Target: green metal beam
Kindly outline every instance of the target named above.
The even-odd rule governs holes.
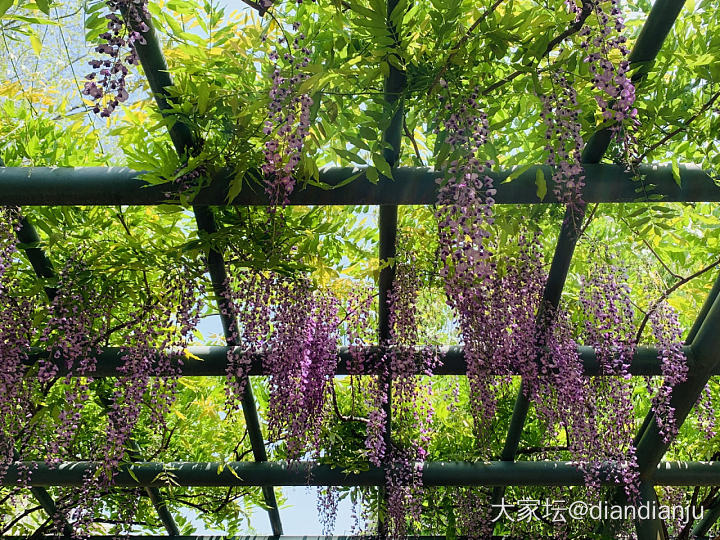
[[[172,462],[168,463],[140,462],[117,470],[114,484],[119,487],[136,487],[140,486],[161,487],[166,485],[193,486],[383,486],[385,481],[385,469],[371,466],[367,470],[351,472],[343,468],[310,462],[228,462]],[[487,462],[430,462],[418,463],[422,468],[423,486],[585,486],[585,473],[571,462],[555,461],[521,461],[515,462],[491,461]],[[15,485],[25,466],[32,466],[33,474],[29,483],[34,486],[78,486],[83,484],[85,477],[104,465],[100,462],[82,461],[62,463],[53,467],[42,461],[12,463],[0,484],[6,486]],[[705,486],[720,485],[720,462],[673,462],[659,463],[652,478],[651,485],[682,486]],[[617,485],[613,479],[615,468],[611,462],[600,469],[601,483],[605,485]]]
[[[54,518],[55,516],[59,516],[63,522],[62,530],[64,535],[67,537],[72,537],[74,533],[71,526],[63,515],[58,513],[57,507],[54,500],[46,488],[34,486],[30,488],[31,493],[49,517]]]
[[[394,52],[401,46],[398,26],[392,22],[391,15],[398,5],[398,0],[387,0],[385,17],[388,35],[393,41],[393,49],[387,53],[395,56],[396,62],[389,62],[389,71],[384,83],[385,118],[390,122],[383,133],[382,140],[384,146],[383,157],[392,168],[400,161],[402,130],[405,115],[403,94],[407,80],[405,72],[396,66],[401,57]],[[382,264],[395,259],[397,251],[396,241],[397,237],[398,215],[398,206],[384,204],[378,208],[378,227],[379,231],[378,256],[381,267],[378,279],[378,336],[380,344],[385,344],[390,337],[391,331],[389,320],[390,316],[388,301],[395,277],[396,269],[395,264],[382,267]],[[386,399],[383,407],[385,414],[385,440],[386,452],[390,450],[392,443],[392,377],[389,371],[389,366],[385,366],[386,372],[380,376],[386,390]],[[384,512],[378,512],[378,532],[383,536],[387,534]],[[383,493],[382,499],[387,506],[387,494]],[[384,177],[385,182],[392,180]]]
[[[584,218],[586,205],[567,208],[564,217],[543,295],[543,300],[538,315],[539,324],[544,324],[546,311],[555,311],[559,305],[561,296]],[[630,65],[635,68],[639,65],[643,67],[631,76],[636,86],[642,79],[648,68],[648,64],[653,62],[661,48],[682,7],[684,0],[659,0],[653,6],[629,57]],[[502,454],[502,460],[514,460],[517,452],[530,405],[525,382],[523,381],[518,392]],[[598,166],[609,146],[612,138],[612,127],[606,127],[592,134],[583,150],[581,161],[586,167]],[[585,192],[598,186],[600,180],[586,177],[586,188],[583,193],[584,203],[597,202],[585,197]],[[493,494],[493,502],[497,503],[504,493],[502,489],[496,489]]]
[[[53,205],[154,205],[174,202],[172,184],[150,185],[140,179],[141,172],[121,167],[50,168],[0,167],[0,205],[42,206]],[[680,186],[676,183],[670,166],[652,165],[639,165],[637,178],[620,166],[602,163],[584,165],[587,183],[583,195],[584,200],[589,203],[654,202],[720,202],[720,188],[711,174],[691,165],[680,165]],[[298,187],[290,196],[290,205],[406,205],[435,204],[437,200],[438,179],[444,177],[444,171],[436,171],[426,168],[400,167],[393,170],[394,180],[383,178],[374,184],[367,180],[363,168],[322,168],[318,180],[328,186],[336,186],[358,172],[358,179],[334,189],[315,186]],[[550,189],[542,201],[536,195],[536,172],[540,168],[546,178],[551,178],[552,170],[546,166],[533,166],[508,182],[503,181],[512,174],[513,169],[490,172],[497,189],[496,200],[498,204],[533,204],[558,202]],[[226,205],[229,182],[233,177],[230,171],[220,171],[211,180],[209,185],[200,191],[193,201],[196,206]],[[268,205],[270,201],[254,175],[250,175],[243,190],[233,201],[232,205]]]
[[[648,515],[651,516],[646,519],[636,519],[635,524],[638,540],[667,540],[663,520],[659,518],[659,508],[660,504],[654,486],[646,482],[641,482],[639,488],[640,505],[645,506],[649,508]]]
[[[703,518],[693,527],[691,534],[691,538],[696,538],[705,537],[720,518],[720,500],[704,512]]]
[[[190,356],[180,352],[166,351],[157,353],[159,357],[174,359],[167,372],[158,372],[158,376],[170,376],[178,370],[182,376],[226,376],[228,346],[194,346],[186,349]],[[463,347],[434,347],[441,364],[434,369],[434,375],[466,375],[466,366]],[[630,365],[630,373],[636,376],[661,376],[662,371],[657,349],[652,347],[637,347]],[[122,376],[120,371],[126,351],[120,347],[106,347],[96,355],[97,367],[92,376],[96,378]],[[583,364],[584,374],[590,376],[609,376],[602,371],[593,348],[579,345],[578,354]],[[60,376],[67,375],[64,358],[54,358],[53,352],[33,349],[26,359],[28,365],[33,365],[41,356],[56,365]],[[348,365],[353,359],[347,347],[343,347],[338,350],[338,362],[335,375],[349,375]],[[249,375],[254,376],[264,375],[262,353],[251,356]],[[378,347],[367,347],[363,353],[370,359],[380,359],[386,351]],[[693,369],[694,361],[690,347],[684,349],[689,369]],[[713,370],[713,375],[720,375],[720,365]],[[498,367],[497,375],[507,374]],[[377,362],[370,361],[370,365],[376,366]]]
[[[171,109],[167,88],[173,84],[151,21],[146,21],[150,30],[144,34],[146,43],[136,49],[147,78],[154,93],[158,107],[164,114]],[[229,346],[236,346],[233,337],[239,335],[238,322],[227,315],[230,311],[223,308],[223,289],[227,276],[224,258],[222,253],[212,248],[207,253],[207,264],[218,305],[226,340]],[[267,461],[267,455],[255,402],[250,384],[246,384],[242,399],[242,408],[253,455],[257,462]],[[196,150],[192,133],[188,126],[180,121],[173,121],[169,130],[175,148],[182,161]],[[265,486],[262,491],[273,534],[281,535],[283,531],[276,496],[272,486]],[[213,213],[207,206],[195,204],[193,209],[199,231],[209,234],[216,232],[217,227]]]
[[[705,319],[716,299],[720,293],[720,275],[718,275],[709,293],[700,310],[694,323],[686,337],[685,344],[688,345],[693,342]]]

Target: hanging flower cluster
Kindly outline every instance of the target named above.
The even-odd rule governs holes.
[[[657,345],[663,378],[663,381],[653,400],[653,409],[658,426],[663,439],[667,444],[677,433],[677,426],[675,420],[674,408],[669,404],[673,388],[678,384],[686,380],[688,372],[687,360],[682,349],[682,340],[677,312],[664,300],[650,313],[650,320],[654,341]]]
[[[584,39],[580,46],[588,53],[584,60],[593,76],[592,82],[600,93],[594,97],[600,107],[604,120],[614,120],[613,131],[619,134],[625,121],[629,119],[632,126],[636,123],[637,110],[633,106],[635,99],[635,88],[628,75],[629,65],[628,56],[630,52],[626,44],[628,38],[624,35],[625,25],[617,0],[592,1],[593,9],[598,26],[595,30],[586,24],[578,34]],[[610,59],[617,51],[622,59],[617,65]]]
[[[39,341],[52,352],[52,358],[41,358],[39,362],[38,381],[44,384],[55,382],[58,371],[57,361],[63,361],[68,374],[64,378],[66,407],[60,412],[56,439],[50,440],[47,452],[48,459],[54,462],[60,462],[68,452],[70,443],[80,423],[82,409],[90,398],[90,385],[96,365],[96,355],[102,340],[107,335],[113,299],[106,288],[90,279],[84,262],[80,256],[70,256],[59,274],[57,293],[51,302],[50,317]]]
[[[299,92],[299,87],[310,75],[302,70],[309,65],[311,50],[302,44],[306,36],[301,32],[290,42],[284,37],[277,38],[280,46],[287,44],[287,53],[274,48],[268,57],[273,61],[272,85],[269,95],[268,117],[263,128],[263,133],[271,138],[265,142],[264,151],[265,163],[261,166],[265,177],[265,189],[273,204],[286,204],[295,184],[295,170],[300,162],[304,141],[310,130],[310,109],[313,103],[312,98],[307,94]],[[299,31],[300,23],[293,23],[293,30]],[[283,69],[283,64],[288,66],[290,71],[289,76]]]
[[[13,209],[3,208],[0,213],[0,300],[4,308],[0,311],[0,479],[6,474],[8,464],[14,460],[16,448],[25,446],[30,433],[25,431],[28,405],[31,401],[32,389],[24,377],[27,370],[27,356],[33,332],[33,311],[31,299],[16,294],[16,280],[12,274],[11,266],[16,252],[15,235],[20,223],[19,211]]]
[[[592,465],[586,470],[589,485],[596,485],[597,464],[605,460],[615,461],[621,470],[615,480],[624,486],[628,496],[633,500],[638,494],[638,482],[633,438],[635,430],[632,397],[630,366],[636,345],[633,322],[634,311],[630,299],[630,291],[625,270],[614,263],[604,264],[595,263],[591,276],[583,281],[580,293],[580,301],[585,317],[583,332],[583,341],[594,348],[602,373],[607,376],[592,379],[587,404],[596,423],[594,430],[595,440],[586,440],[587,461]]]
[[[85,354],[92,359],[70,369],[66,383],[86,380],[91,383],[97,349],[110,333],[117,331],[122,333],[124,342],[121,365],[117,382],[109,393],[100,392],[98,396],[107,413],[107,425],[104,436],[100,438],[96,451],[103,466],[98,475],[90,474],[86,476],[79,504],[74,505],[68,514],[76,530],[89,532],[97,512],[96,507],[102,494],[113,486],[113,478],[125,456],[132,434],[144,407],[148,408],[153,425],[162,426],[174,400],[182,359],[180,354],[158,354],[158,351],[181,351],[190,343],[193,331],[200,319],[200,306],[196,301],[203,295],[203,286],[188,269],[166,274],[166,281],[155,290],[160,293],[147,300],[147,304],[130,313],[126,322],[117,329],[107,328],[114,299],[108,292],[91,288],[92,282],[90,276],[82,295],[78,295],[78,283],[64,282],[61,275],[58,297],[62,301],[54,302],[53,306],[66,306],[66,300],[88,314],[98,316],[103,332],[95,333],[83,327],[77,329],[77,334],[64,331],[64,339],[77,340],[82,336],[95,336],[93,342],[85,344]],[[90,274],[90,271],[66,272],[68,276]],[[83,385],[84,399],[90,399],[89,387]],[[71,433],[77,429],[80,420],[78,411],[77,422],[72,425]],[[87,379],[77,375],[90,375]],[[68,393],[72,397],[80,392]],[[82,321],[83,317],[72,316]]]
[[[432,393],[429,383],[422,384],[419,374],[431,375],[437,361],[433,352],[428,347],[418,348],[420,339],[417,301],[421,284],[414,258],[410,256],[408,261],[397,265],[395,278],[388,299],[390,336],[383,364],[389,365],[392,388],[391,414],[396,424],[401,424],[403,433],[398,433],[397,440],[392,440],[390,451],[384,456],[391,465],[386,474],[387,508],[386,528],[391,537],[400,537],[405,535],[408,520],[420,522],[423,496],[422,481],[422,470],[420,466],[427,456],[430,441],[433,410],[430,400]],[[383,432],[390,431],[383,425]]]
[[[99,475],[87,474],[79,496],[58,504],[58,514],[51,517],[58,528],[69,520],[78,535],[89,534],[93,523],[98,518],[99,498],[113,485],[113,477],[125,453],[144,405],[149,409],[154,425],[162,425],[176,393],[175,385],[182,361],[173,355],[158,354],[158,351],[184,349],[189,342],[201,314],[197,299],[202,297],[202,289],[192,272],[184,269],[166,274],[166,281],[146,303],[132,311],[121,321],[113,320],[118,299],[115,284],[89,268],[80,254],[70,255],[57,277],[57,285],[48,291],[51,297],[43,330],[32,328],[37,317],[29,299],[15,292],[15,278],[10,268],[15,259],[14,234],[19,225],[19,214],[5,210],[0,224],[0,294],[5,306],[0,323],[2,382],[0,386],[0,474],[4,474],[9,463],[40,453],[51,466],[73,454],[87,451],[76,446],[76,434],[84,428],[83,409],[98,396],[107,413],[107,423],[103,435],[94,440],[89,459],[99,459],[104,465]],[[99,348],[108,344],[112,338],[124,342],[123,362],[117,382],[110,393],[103,393],[102,385],[93,379]],[[45,348],[49,355],[39,357],[35,377],[24,377],[30,365],[28,355],[31,345]],[[40,414],[47,405],[38,403],[52,391],[57,418]],[[23,471],[23,485],[29,481],[33,471]]]
[[[474,417],[479,436],[488,427],[495,411],[496,374],[500,365],[508,375],[515,370],[531,378],[536,368],[536,313],[544,281],[539,252],[535,242],[520,238],[518,259],[499,268],[490,249],[490,226],[494,223],[493,210],[495,190],[487,172],[491,162],[481,164],[478,153],[488,139],[488,117],[478,109],[477,93],[473,93],[443,124],[446,140],[460,158],[450,164],[449,177],[438,193],[438,211],[441,270],[448,304],[454,309],[463,341]]]
[[[547,163],[553,168],[552,185],[553,192],[558,201],[572,208],[584,205],[582,198],[585,177],[581,163],[583,140],[581,133],[580,111],[577,100],[577,93],[567,77],[561,74],[552,74],[553,91],[551,95],[541,97],[542,104],[541,117],[546,128],[546,142],[545,149],[548,154]]]
[[[326,399],[336,370],[338,341],[338,300],[330,291],[316,288],[304,278],[294,279],[275,274],[246,273],[238,275],[237,282],[228,288],[227,313],[238,322],[239,335],[233,335],[230,340],[239,345],[240,351],[231,351],[228,372],[228,386],[232,403],[237,403],[243,392],[252,355],[262,355],[264,372],[269,376],[270,394],[267,419],[271,438],[284,438],[289,459],[300,459],[307,451],[318,452],[320,432],[324,420]]]
[[[119,104],[127,101],[129,95],[127,90],[126,79],[129,72],[128,65],[138,65],[139,61],[134,43],[146,44],[144,34],[151,30],[146,22],[151,19],[147,6],[147,0],[107,0],[106,4],[111,11],[107,16],[107,31],[98,36],[106,42],[94,48],[96,52],[106,57],[101,59],[94,59],[89,62],[94,71],[87,75],[82,93],[96,102],[92,112],[108,118]],[[109,97],[104,103],[103,96]]]
[[[270,332],[270,318],[271,292],[262,275],[255,273],[228,277],[224,284],[219,300],[221,316],[226,317],[231,321],[227,343],[234,348],[228,349],[226,375],[226,407],[232,411],[239,410],[241,400],[245,392],[253,356],[261,353],[267,349]]]
[[[616,0],[591,0],[590,5],[598,25],[591,25],[587,17],[578,34],[582,39],[581,46],[586,55],[583,59],[592,75],[592,84],[596,91],[594,97],[600,108],[603,120],[612,120],[611,129],[628,153],[635,141],[633,132],[637,124],[637,111],[633,106],[635,99],[635,88],[628,74],[629,65],[624,22]],[[558,70],[550,72],[552,91],[541,97],[541,115],[546,131],[546,144],[545,149],[548,154],[548,163],[553,169],[553,191],[558,201],[564,203],[571,209],[583,207],[582,193],[585,181],[581,160],[584,145],[576,90],[572,82],[563,71]],[[571,13],[575,13],[578,22],[583,16],[583,9],[571,0],[566,3]],[[610,59],[617,54],[623,59],[617,64]]]

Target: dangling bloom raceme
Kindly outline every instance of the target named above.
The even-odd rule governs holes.
[[[96,103],[92,111],[103,117],[109,117],[117,107],[128,99],[127,78],[129,71],[128,66],[140,64],[134,43],[146,45],[145,35],[150,29],[146,21],[151,20],[147,5],[147,0],[107,0],[106,4],[111,11],[107,16],[107,31],[98,36],[106,42],[94,48],[96,52],[106,57],[102,59],[93,59],[89,63],[93,70],[87,77],[82,92]]]
[[[0,480],[6,474],[7,468],[16,458],[16,449],[26,446],[28,433],[24,428],[32,415],[31,405],[34,384],[25,377],[27,370],[27,353],[32,342],[34,313],[32,298],[18,294],[17,280],[13,273],[13,267],[17,251],[16,244],[16,233],[20,226],[21,220],[19,209],[3,208],[0,212],[0,298],[3,308],[0,312]]]
[[[390,467],[386,475],[387,505],[387,532],[392,538],[405,535],[408,522],[420,522],[423,494],[421,464],[427,456],[430,442],[430,429],[433,413],[430,384],[422,384],[419,374],[431,375],[437,361],[432,350],[419,344],[418,296],[421,283],[415,258],[410,256],[408,261],[397,264],[395,278],[388,299],[390,335],[388,343],[384,344],[387,351],[382,363],[389,368],[393,396],[391,410],[394,424],[398,427],[396,440],[390,441],[390,449],[385,448],[386,443],[383,439],[384,455],[377,455],[377,446],[380,440],[388,431],[386,425],[387,419],[383,417],[382,424],[374,427],[373,438],[368,437],[368,449],[375,463],[388,462]],[[377,386],[386,391],[382,382]],[[378,404],[382,407],[386,402],[381,400]],[[381,381],[388,380],[380,376]]]
[[[237,335],[234,330],[231,340],[238,345],[238,350],[229,351],[227,396],[229,405],[235,409],[243,394],[251,361],[254,356],[262,355],[264,372],[268,375],[270,390],[267,418],[271,438],[284,438],[289,459],[299,459],[308,451],[315,453],[319,450],[320,431],[325,417],[325,409],[337,363],[339,302],[330,290],[315,287],[307,278],[290,278],[274,273],[245,272],[233,276],[233,284],[226,283],[226,293],[222,302],[224,313],[237,323]]]
[[[594,348],[602,372],[608,376],[591,379],[586,407],[596,423],[588,435],[597,439],[586,441],[588,454],[587,481],[589,486],[596,486],[600,462],[610,460],[618,464],[619,472],[615,480],[624,487],[629,498],[634,501],[638,495],[638,479],[633,441],[635,426],[632,399],[633,388],[629,369],[636,345],[633,321],[634,312],[630,298],[630,291],[625,270],[613,262],[604,264],[595,263],[591,276],[583,281],[580,293],[580,303],[583,309],[585,320],[583,330],[584,342]]]
[[[310,130],[310,109],[313,103],[312,98],[307,94],[299,92],[299,87],[310,75],[302,70],[309,65],[311,50],[302,44],[306,36],[301,33],[287,46],[290,51],[283,54],[282,59],[277,49],[273,49],[269,57],[274,63],[271,77],[272,85],[269,93],[270,101],[268,109],[268,116],[262,132],[270,137],[265,143],[263,152],[265,161],[261,168],[265,178],[265,189],[273,205],[285,205],[295,186],[295,170],[300,163],[305,139]],[[290,74],[285,72],[282,67],[282,61],[289,66]],[[280,36],[278,44],[283,45],[287,40]]]
[[[675,421],[674,410],[670,404],[673,388],[687,379],[688,369],[687,360],[682,349],[681,328],[676,311],[665,301],[661,301],[650,314],[650,321],[654,340],[657,345],[663,380],[661,385],[653,399],[652,406],[663,439],[667,444],[677,433],[677,426]]]

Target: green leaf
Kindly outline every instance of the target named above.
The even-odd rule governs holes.
[[[35,54],[39,56],[42,50],[42,43],[38,36],[35,32],[32,32],[29,37],[33,49],[35,53]]]
[[[244,177],[246,173],[246,169],[242,168],[236,173],[234,177],[230,183],[228,190],[227,199],[228,204],[232,202],[237,196],[241,192],[243,184]]]
[[[673,177],[676,183],[680,188],[681,186],[681,178],[679,168],[679,166],[676,159],[673,159],[671,164]]]
[[[210,91],[209,86],[204,82],[199,85],[197,90],[198,100],[198,110],[200,114],[204,114],[207,110],[208,103]]]
[[[47,0],[35,0],[36,3],[39,9],[44,13],[49,16],[50,14],[50,10],[49,1]]]
[[[547,193],[547,185],[545,177],[542,168],[538,167],[536,171],[535,185],[537,186],[536,196],[542,201],[543,201]]]
[[[379,178],[378,172],[376,168],[372,167],[368,167],[366,171],[366,176],[370,182],[374,184],[378,182]]]
[[[139,484],[140,482],[136,474],[133,470],[132,467],[129,467],[126,469],[129,475]]]
[[[393,178],[391,168],[390,166],[383,156],[375,152],[372,157],[373,163],[375,167],[382,175],[386,177],[391,179]]]
[[[8,9],[13,5],[14,1],[15,0],[0,0],[0,17],[4,16]]]

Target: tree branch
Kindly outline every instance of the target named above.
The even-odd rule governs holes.
[[[537,62],[532,62],[526,65],[524,69],[517,70],[499,81],[494,83],[482,91],[481,95],[485,96],[508,83],[524,73],[538,63],[544,58],[561,42],[571,36],[580,31],[586,20],[592,12],[592,1],[583,2],[581,11],[576,20],[563,32],[551,40],[543,53],[537,60]]]
[[[415,154],[421,166],[424,166],[424,163],[414,136],[410,131],[407,125],[405,118],[403,118],[403,126],[405,134],[411,142],[413,146]]]
[[[621,221],[625,224],[632,233],[640,238],[643,243],[663,267],[666,271],[676,279],[682,279],[682,277],[673,271],[668,266],[657,253],[647,240],[643,237],[628,223],[626,219],[621,217]]]
[[[639,326],[636,336],[636,341],[639,341],[643,331],[650,317],[658,307],[662,301],[668,298],[670,294],[690,281],[702,275],[720,265],[720,258],[718,260],[687,277],[681,279],[669,288],[651,305]]]
[[[703,105],[699,111],[692,116],[681,126],[669,132],[657,142],[646,149],[635,161],[636,164],[640,164],[647,156],[649,154],[661,146],[680,133],[685,132],[690,124],[706,112],[720,96],[720,91],[714,93],[708,101]]]
[[[449,67],[450,63],[454,57],[469,39],[474,31],[504,0],[496,0],[493,5],[486,9],[469,28],[460,40],[453,46],[444,63],[443,66],[434,79],[428,91],[428,96],[430,96]]]

